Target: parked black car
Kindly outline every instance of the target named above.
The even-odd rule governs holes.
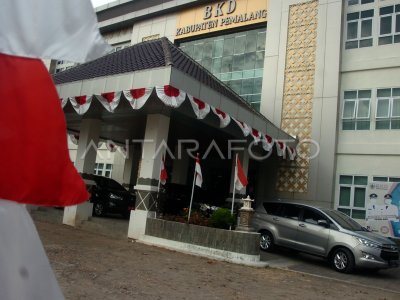
[[[93,216],[103,216],[107,214],[121,214],[124,218],[128,218],[131,210],[135,208],[135,203],[136,197],[128,191],[120,184],[114,180],[106,177],[90,174],[81,174],[84,179],[92,180],[97,184],[90,189],[91,197],[90,202],[93,203]]]

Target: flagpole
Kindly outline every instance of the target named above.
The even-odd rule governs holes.
[[[159,198],[159,194],[161,181],[161,174],[163,166],[163,154],[161,157],[160,168],[159,175],[158,186],[157,195],[157,199]]]
[[[234,203],[235,198],[236,182],[237,170],[237,166],[238,154],[236,154],[235,161],[234,178],[233,193],[232,198],[231,215],[233,215]]]
[[[197,175],[196,168],[196,162],[195,164],[194,175],[192,189],[190,204],[189,208],[188,217],[188,223],[189,223],[191,212],[193,198],[194,192],[194,188]]]

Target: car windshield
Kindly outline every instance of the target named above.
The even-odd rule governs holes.
[[[351,218],[345,214],[336,210],[323,210],[324,214],[325,213],[341,226],[343,228],[347,230],[354,231],[365,231],[365,230],[361,225]]]

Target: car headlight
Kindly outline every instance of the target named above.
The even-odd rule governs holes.
[[[116,195],[112,193],[110,193],[109,196],[112,200],[113,199],[119,200],[123,199],[123,197]]]
[[[377,248],[380,249],[381,247],[382,246],[378,243],[373,242],[367,239],[363,239],[363,238],[356,237],[356,238],[362,245],[373,248]]]

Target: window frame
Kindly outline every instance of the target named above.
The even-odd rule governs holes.
[[[102,177],[111,178],[112,176],[113,164],[105,163],[95,163],[95,165],[93,173],[95,175],[104,176]],[[101,168],[99,168],[100,164],[104,166]],[[107,172],[109,172],[109,176],[107,176]]]
[[[393,96],[393,90],[398,88],[378,88],[377,91],[376,97],[375,118],[375,122],[380,121],[388,121],[389,123],[389,128],[377,128],[376,123],[375,125],[375,129],[378,130],[399,130],[399,128],[392,128],[392,121],[400,121],[400,114],[396,116],[393,115],[393,111],[394,101],[400,101],[400,95],[398,96]],[[387,116],[378,116],[378,112],[379,102],[384,100],[389,100],[388,111],[388,112]],[[378,97],[378,92],[379,90],[383,90],[385,89],[390,89],[390,96],[386,97]]]
[[[342,117],[341,115],[342,121],[342,130],[366,130],[370,130],[371,122],[371,106],[372,90],[368,89],[363,89],[361,90],[350,90],[344,91],[343,96],[343,100]],[[360,117],[358,116],[359,112],[359,103],[362,101],[368,101],[368,116],[364,117]],[[354,105],[352,117],[346,117],[344,116],[345,112],[345,108],[346,102],[354,102]],[[349,121],[347,120],[354,121],[355,123],[355,128],[353,129],[343,129],[344,120],[345,121]],[[357,129],[357,125],[359,121],[366,121],[368,120],[369,122],[369,129]],[[361,91],[370,91],[371,94],[370,98],[359,98],[359,92]],[[344,95],[345,95],[346,92],[356,92],[356,98],[352,98],[346,99]]]
[[[350,210],[350,217],[354,218],[355,219],[359,219],[354,217],[353,216],[353,210],[360,211],[364,211],[365,217],[366,215],[367,208],[366,210],[367,195],[368,181],[369,180],[368,175],[355,175],[341,174],[340,173],[338,182],[339,182],[338,200],[337,203],[337,210],[347,214],[344,210]],[[345,187],[350,188],[350,199],[349,206],[340,205],[340,193],[341,187]],[[355,206],[354,204],[355,200],[355,192],[356,188],[361,188],[365,189],[364,207]],[[355,183],[355,177],[366,177],[367,181],[366,185],[356,184]],[[345,183],[340,183],[340,179],[343,175],[344,176],[352,177],[352,182],[351,184]]]
[[[344,45],[346,50],[363,48],[370,47],[374,46],[374,32],[373,34],[374,22],[375,10],[373,9],[369,9],[365,10],[352,12],[346,14],[346,39]],[[362,27],[363,21],[369,21],[367,20],[371,20],[371,34],[367,37],[362,37]],[[357,23],[357,37],[355,38],[349,39],[348,36],[349,30],[349,24],[351,23]],[[372,44],[369,46],[362,46],[361,48],[360,43],[365,40],[372,40]],[[359,13],[358,14],[358,18],[356,19],[351,20],[347,20],[349,14]],[[372,16],[366,17],[362,17],[362,13],[367,11],[372,11]],[[357,47],[348,47],[347,44],[353,42],[357,42]]]
[[[400,16],[400,9],[396,13],[396,6],[400,7],[399,3],[394,5],[390,5],[384,6],[379,7],[379,15],[378,36],[378,45],[382,46],[384,45],[388,45],[396,43],[400,43],[400,37],[398,42],[395,42],[394,39],[395,36],[398,35],[400,36],[400,31],[396,31],[397,20],[397,16]],[[391,32],[386,34],[381,34],[381,28],[382,18],[390,16],[391,18]],[[393,7],[393,12],[391,13],[381,15],[380,13],[380,9],[382,8],[386,8],[387,7]],[[391,43],[380,43],[380,39],[383,38],[388,38],[386,37],[391,37]],[[400,18],[399,21],[400,23]]]

